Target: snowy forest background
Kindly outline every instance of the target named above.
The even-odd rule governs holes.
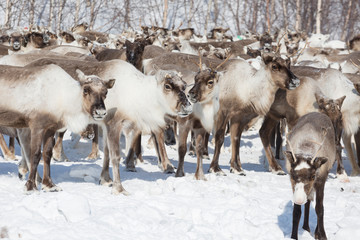
[[[317,32],[316,25],[320,26],[318,30],[324,34],[330,34],[332,39],[348,40],[360,32],[360,0],[230,0],[224,1],[218,0],[87,0],[0,0],[0,24],[3,28],[23,28],[30,25],[36,25],[50,27],[53,31],[68,30],[78,23],[87,22],[92,30],[117,34],[130,27],[138,31],[141,25],[178,28],[181,24],[181,28],[192,27],[197,34],[204,34],[214,27],[218,26],[230,28],[229,34],[236,36],[242,34],[247,30],[260,33],[267,31],[273,32],[278,28],[287,28],[291,30],[302,30],[309,34]],[[316,24],[317,13],[320,18]]]

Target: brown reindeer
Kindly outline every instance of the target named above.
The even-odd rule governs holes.
[[[302,116],[288,135],[287,140],[288,140],[287,149],[285,153],[286,159],[286,167],[289,173],[293,192],[293,200],[294,204],[293,211],[292,231],[291,238],[298,239],[298,227],[301,215],[301,205],[305,204],[305,211],[303,229],[310,232],[309,221],[309,213],[310,203],[314,198],[314,191],[316,194],[316,204],[315,208],[317,216],[317,226],[315,230],[315,238],[323,240],[327,239],[324,227],[324,208],[323,204],[325,183],[329,172],[332,167],[335,160],[336,153],[335,138],[335,132],[330,118],[324,114],[315,112]]]
[[[104,81],[95,76],[86,76],[80,71],[78,71],[79,82],[70,77],[64,70],[57,66],[53,65],[36,67],[22,67],[0,66],[1,97],[0,106],[1,110],[0,125],[5,127],[26,128],[30,128],[31,133],[30,156],[30,162],[26,164],[30,167],[30,171],[29,178],[26,184],[26,191],[32,191],[37,190],[35,178],[37,171],[37,167],[41,157],[41,145],[43,145],[44,175],[42,182],[42,188],[47,191],[57,191],[61,190],[52,181],[50,175],[50,161],[52,153],[53,141],[53,137],[56,131],[65,127],[75,132],[80,132],[93,120],[102,120],[106,114],[104,99],[106,97],[107,89],[113,86],[115,80]]]
[[[315,95],[319,108],[319,112],[326,114],[329,117],[333,124],[335,133],[336,155],[336,160],[338,165],[337,168],[337,172],[338,176],[342,175],[344,171],[344,167],[342,161],[341,153],[342,151],[342,147],[340,142],[343,130],[343,122],[341,109],[343,102],[346,97],[347,96],[344,96],[340,98],[335,100],[326,98],[326,97],[316,93]]]

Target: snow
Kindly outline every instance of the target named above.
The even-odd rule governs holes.
[[[64,136],[64,149],[71,162],[52,162],[51,173],[53,180],[64,191],[47,193],[42,191],[28,195],[24,194],[24,182],[17,177],[17,161],[9,162],[0,157],[0,235],[12,239],[151,239],[275,239],[290,239],[292,216],[292,194],[289,176],[278,176],[269,172],[258,131],[251,130],[243,134],[240,151],[241,159],[246,176],[239,176],[229,173],[229,162],[230,156],[229,137],[225,137],[225,150],[220,156],[220,166],[228,176],[218,176],[206,173],[207,181],[198,181],[193,178],[196,168],[196,158],[186,155],[185,160],[186,177],[176,179],[173,174],[163,174],[158,167],[155,150],[147,148],[148,135],[142,138],[144,163],[137,163],[137,172],[125,172],[123,162],[120,168],[122,183],[131,196],[111,195],[111,188],[98,185],[103,160],[85,160],[92,143],[81,140],[75,147],[68,132]],[[333,167],[325,187],[324,214],[325,229],[328,239],[360,239],[360,177],[350,177],[350,183],[340,182],[336,177],[336,166]],[[313,202],[310,211],[310,226],[312,233],[299,229],[299,239],[312,239],[316,224],[316,215]],[[177,167],[177,151],[172,147],[167,147],[168,154],[173,164]],[[344,152],[344,163],[346,171],[350,174],[351,168]],[[210,160],[204,160],[205,173],[210,165]],[[209,145],[209,153],[213,154],[213,145]],[[17,145],[16,154],[20,159],[20,150]],[[284,160],[279,160],[280,164],[284,167]],[[42,164],[39,169],[42,175]]]

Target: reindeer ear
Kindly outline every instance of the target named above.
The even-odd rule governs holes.
[[[346,97],[346,95],[344,95],[344,96],[340,98],[335,100],[335,101],[341,109],[343,102]]]
[[[109,79],[105,84],[105,86],[109,89],[110,89],[114,86],[115,82],[115,79]]]
[[[275,57],[269,54],[263,54],[262,58],[265,64],[267,65],[274,60]]]
[[[85,81],[86,81],[86,77],[84,73],[79,69],[76,69],[76,72],[78,76],[79,80],[81,83]]]
[[[326,103],[326,101],[324,97],[321,93],[316,92],[315,95],[316,100],[318,105],[319,105],[320,108],[324,108]]]
[[[283,152],[285,156],[292,165],[295,164],[295,158],[294,160],[293,155],[291,151],[285,151]]]
[[[328,161],[328,158],[324,157],[319,157],[315,158],[315,159],[312,164],[313,164],[313,166],[317,169],[319,168]]]

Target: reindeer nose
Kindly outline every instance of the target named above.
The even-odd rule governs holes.
[[[97,109],[93,112],[95,113],[94,116],[95,114],[94,119],[97,120],[102,120],[106,115],[107,114],[106,109],[102,108],[101,109]]]

